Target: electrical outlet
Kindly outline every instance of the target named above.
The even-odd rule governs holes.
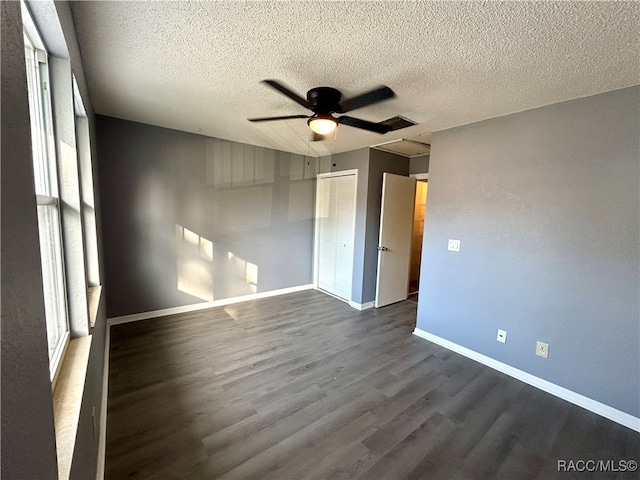
[[[497,341],[502,343],[506,343],[507,333],[506,331],[499,329],[498,328],[497,337]]]
[[[540,356],[544,358],[548,358],[549,345],[548,344],[543,342],[537,341],[536,344],[536,355]]]
[[[453,239],[449,239],[448,242],[448,250],[451,251],[459,252],[460,250],[460,240]]]

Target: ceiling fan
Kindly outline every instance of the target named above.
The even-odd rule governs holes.
[[[314,113],[310,115],[294,115],[253,118],[247,120],[257,122],[302,118],[306,118],[309,126],[314,133],[314,140],[321,140],[323,135],[333,132],[339,124],[343,124],[373,132],[384,134],[391,130],[390,126],[380,123],[376,123],[344,115],[336,117],[333,113],[344,113],[380,102],[387,99],[395,97],[395,93],[387,86],[381,86],[372,90],[342,101],[342,95],[339,90],[329,87],[319,87],[313,88],[307,92],[306,99],[297,94],[275,80],[263,80],[262,82],[278,91],[304,107],[309,109]]]

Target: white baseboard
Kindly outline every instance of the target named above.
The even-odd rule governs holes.
[[[102,399],[101,402],[100,418],[99,420],[100,424],[99,433],[100,435],[98,447],[98,460],[96,480],[104,480],[106,453],[106,438],[107,416],[108,389],[109,367],[110,337],[110,329],[107,324],[105,336],[105,345],[103,371]]]
[[[631,415],[592,399],[540,378],[501,362],[420,329],[416,328],[413,334],[485,365],[535,387],[560,398],[636,431],[640,432],[640,418]]]
[[[364,310],[375,307],[374,306],[374,302],[373,301],[367,302],[362,304],[351,301],[348,302],[351,307],[361,311]]]
[[[345,298],[340,297],[335,294],[328,291],[321,289],[317,284],[313,284],[313,288],[318,291],[329,296],[346,303],[350,306],[360,311],[368,309],[373,307],[374,303],[373,301],[362,304],[356,302]]]
[[[216,307],[264,298],[292,293],[315,288],[310,284],[263,292],[213,301],[214,302],[204,302],[196,304],[138,313],[109,318],[107,321],[109,326],[176,314],[186,313]]]

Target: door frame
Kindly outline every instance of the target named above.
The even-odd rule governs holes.
[[[417,182],[420,181],[427,181],[428,184],[428,173],[416,173],[408,175],[416,179],[416,189],[417,187]],[[418,291],[412,293],[409,295],[414,295],[419,293],[419,288]],[[418,284],[420,280],[420,277],[418,279]],[[424,236],[424,229],[423,231],[423,238]],[[422,273],[421,272],[420,276],[422,275]]]
[[[352,235],[354,242],[354,260],[355,258],[355,235],[356,225],[357,203],[358,181],[358,169],[350,169],[325,173],[321,173],[316,176],[315,207],[314,228],[314,242],[313,265],[313,288],[319,291],[319,233],[320,205],[319,198],[320,180],[326,178],[334,178],[346,176],[355,176],[354,203],[354,218]],[[352,280],[351,291],[349,295],[349,299],[343,299],[323,290],[320,290],[324,293],[331,295],[340,300],[348,302],[352,301],[353,283],[353,260],[352,263]]]

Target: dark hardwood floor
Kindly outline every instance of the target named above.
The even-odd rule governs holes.
[[[254,479],[341,478],[394,479],[503,479],[638,478],[638,472],[558,472],[558,461],[602,460],[640,460],[640,434],[559,399],[413,335],[417,306],[410,302],[360,312],[331,297],[313,290],[288,295],[116,326],[111,329],[106,466],[106,479],[197,479],[220,478]]]

